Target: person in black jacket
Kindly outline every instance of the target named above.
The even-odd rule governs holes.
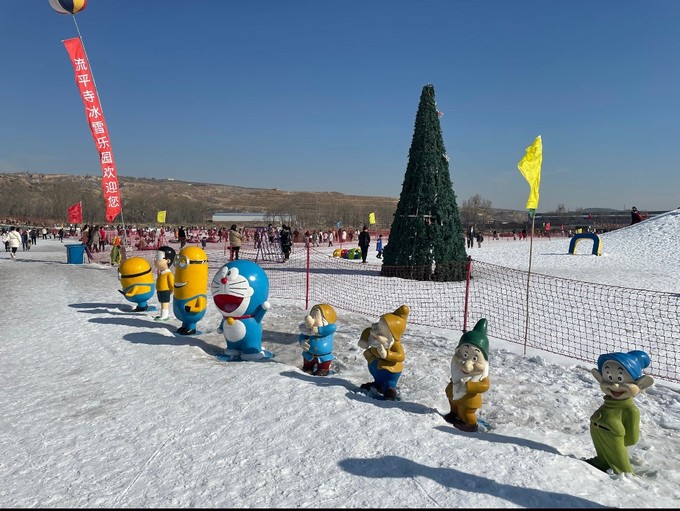
[[[290,227],[284,224],[281,229],[280,236],[281,245],[285,260],[288,260],[290,255],[292,244],[292,235]]]
[[[180,243],[180,249],[182,248],[186,245],[187,241],[186,230],[185,232],[184,226],[180,226],[178,230],[178,236],[177,236]]]
[[[359,239],[358,243],[361,250],[362,259],[362,263],[366,263],[366,260],[371,239],[368,231],[368,227],[364,226],[362,231],[359,235]]]
[[[636,207],[632,207],[631,214],[631,225],[638,223],[642,220],[641,214],[640,213]]]

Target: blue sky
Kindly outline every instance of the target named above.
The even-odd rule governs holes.
[[[542,135],[544,153],[538,211],[550,211],[562,203],[568,210],[596,207],[668,210],[680,207],[680,0],[578,0],[410,0],[271,0],[117,1],[92,0],[76,17],[98,88],[120,176],[163,178],[295,191],[335,191],[348,194],[399,197],[422,86],[433,83],[458,204],[478,193],[495,207],[524,210],[530,187],[515,167],[537,135]],[[78,35],[72,17],[54,12],[46,0],[4,1],[0,16],[0,172],[37,172],[99,175],[101,171],[68,56],[61,41]]]

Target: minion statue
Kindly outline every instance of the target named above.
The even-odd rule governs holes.
[[[132,311],[139,312],[149,310],[148,300],[154,296],[155,290],[155,283],[154,278],[150,264],[143,257],[131,257],[121,262],[118,273],[118,277],[122,287],[119,291],[127,300],[137,304],[136,308]]]
[[[198,321],[205,316],[207,305],[208,267],[208,257],[204,250],[196,246],[186,246],[179,252],[176,262],[175,278],[173,290],[173,311],[177,319],[182,320],[182,325],[176,330],[179,335],[193,335],[197,333],[196,328]]]

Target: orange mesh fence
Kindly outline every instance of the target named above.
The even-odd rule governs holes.
[[[638,349],[646,351],[651,357],[649,373],[669,381],[680,381],[678,349],[680,345],[680,294],[675,294],[611,286],[531,273],[529,279],[528,330],[527,325],[527,272],[510,269],[490,264],[473,261],[470,281],[469,318],[487,317],[489,336],[524,345],[526,332],[526,346],[595,364],[600,354]]]
[[[527,272],[471,260],[470,280],[457,282],[422,281],[380,276],[380,266],[339,258],[311,248],[309,255],[309,279],[307,273],[307,254],[303,244],[296,244],[290,260],[282,263],[262,259],[255,248],[243,246],[240,253],[242,259],[256,260],[266,270],[270,283],[270,296],[285,299],[308,300],[308,305],[325,302],[338,309],[364,314],[371,321],[405,303],[411,308],[409,323],[463,332],[464,328],[471,329],[480,318],[487,318],[489,337],[523,345],[528,347],[594,364],[602,353],[640,349],[650,354],[651,366],[645,371],[664,380],[680,382],[680,360],[677,353],[680,342],[680,294],[617,287],[531,273],[528,284],[529,303],[527,308]],[[209,251],[211,279],[220,266],[228,261],[221,250]],[[131,253],[152,259],[155,253]],[[459,334],[451,342],[458,342]]]
[[[647,372],[665,380],[680,382],[680,359],[677,354],[680,343],[680,294],[667,293],[598,284],[532,273],[529,279],[528,330],[527,325],[527,272],[472,260],[469,284],[462,282],[419,281],[380,276],[380,267],[334,257],[311,248],[310,254],[309,305],[325,301],[337,308],[363,314],[375,319],[405,303],[411,308],[410,323],[462,332],[464,328],[471,329],[479,318],[487,318],[490,337],[522,345],[529,347],[594,364],[602,353],[642,349],[650,354],[651,364]],[[283,264],[260,261],[270,277],[270,295],[281,298],[306,299],[306,262],[304,258],[294,258]],[[466,322],[466,288],[468,297]]]

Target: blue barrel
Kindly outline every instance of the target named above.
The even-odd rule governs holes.
[[[67,264],[83,264],[85,255],[85,245],[81,243],[79,244],[67,244],[65,245],[67,252]]]

